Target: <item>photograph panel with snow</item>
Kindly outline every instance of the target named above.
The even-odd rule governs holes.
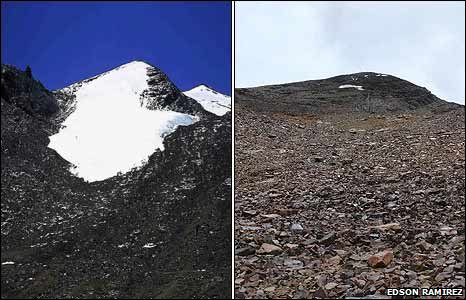
[[[200,3],[132,2],[14,2],[2,1],[1,146],[1,204],[2,212],[1,235],[1,298],[162,298],[231,298],[232,127],[231,96],[231,2]]]
[[[465,283],[465,208],[464,204],[465,172],[465,6],[464,2],[257,2],[235,1],[235,154],[234,283],[235,299],[258,299],[414,299],[463,299]]]

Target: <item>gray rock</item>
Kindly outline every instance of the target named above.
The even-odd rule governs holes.
[[[335,240],[336,239],[336,235],[335,232],[332,232],[326,235],[322,238],[319,241],[319,243],[324,245],[328,245],[332,244]]]
[[[290,230],[294,232],[300,232],[304,230],[304,228],[302,227],[303,226],[297,223],[295,223],[291,225]]]

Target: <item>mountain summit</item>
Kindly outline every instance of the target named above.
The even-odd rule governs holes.
[[[54,92],[60,108],[56,118],[60,126],[59,132],[52,136],[49,146],[74,165],[72,172],[90,181],[102,180],[141,165],[155,149],[163,149],[163,138],[181,125],[189,125],[213,114],[222,115],[231,109],[231,99],[203,85],[183,94],[161,70],[143,61],[133,61],[106,72],[78,82]]]
[[[162,110],[166,109],[178,112],[197,115],[201,117],[208,114],[199,103],[185,96],[171,81],[166,74],[156,67],[142,61],[136,60],[117,67],[111,70],[78,82],[59,90],[55,91],[58,101],[65,119],[70,112],[74,110],[76,95],[82,88],[93,84],[94,86],[96,79],[101,89],[98,93],[107,93],[115,90],[122,89],[135,95],[130,98],[136,98],[138,103],[148,109],[153,110]]]
[[[375,113],[379,114],[404,112],[422,109],[427,110],[445,110],[458,107],[458,105],[450,103],[438,98],[425,88],[416,85],[408,81],[386,74],[370,72],[352,73],[319,80],[314,80],[249,88],[240,88],[235,90],[235,94],[238,104],[253,107],[258,110],[267,111],[285,111],[295,113],[325,114],[332,113]]]
[[[49,147],[56,150],[63,157],[75,165],[74,173],[90,181],[101,180],[115,175],[119,172],[125,172],[136,166],[140,166],[145,159],[158,148],[163,150],[163,138],[181,125],[190,125],[208,114],[198,102],[183,95],[162,71],[146,63],[139,61],[133,61],[101,74],[71,85],[56,92],[61,112],[58,118],[61,123],[61,127],[58,133],[50,137]]]

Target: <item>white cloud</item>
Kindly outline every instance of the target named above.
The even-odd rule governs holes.
[[[391,74],[425,87],[441,98],[464,104],[465,94],[465,25],[464,2],[286,2],[246,2],[238,1],[235,7],[235,33],[236,87],[244,87],[324,78],[341,74],[365,71],[370,71]]]

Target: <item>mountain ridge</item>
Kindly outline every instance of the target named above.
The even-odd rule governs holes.
[[[397,113],[421,109],[442,110],[454,109],[461,105],[448,102],[437,97],[425,88],[416,85],[406,80],[387,74],[371,72],[361,72],[350,74],[339,75],[323,79],[311,80],[246,88],[235,88],[237,103],[262,111],[286,111],[294,113],[326,114],[339,113]],[[351,87],[355,89],[345,88],[345,86]]]
[[[130,72],[135,68],[145,68],[147,71],[146,79],[148,86],[145,90],[141,92],[140,98],[141,104],[151,110],[166,109],[183,113],[194,114],[202,118],[207,116],[211,113],[202,108],[202,106],[192,99],[188,98],[180,91],[163,71],[156,67],[146,62],[139,60],[135,60],[128,63],[123,64],[94,76],[84,79],[60,89],[54,90],[56,96],[63,111],[71,111],[70,107],[74,105],[73,101],[75,93],[84,86],[100,78],[104,78],[108,75],[123,72]],[[67,115],[60,117],[61,120],[65,119]],[[128,75],[126,81],[132,79]]]
[[[118,69],[124,66],[129,65],[135,63],[143,63],[147,65],[149,67],[154,67],[153,65],[143,60],[131,60],[131,61],[116,66],[109,69],[108,70],[86,78],[79,80],[64,87],[51,90],[53,92],[59,91],[73,86],[87,81],[91,81],[105,74]]]

